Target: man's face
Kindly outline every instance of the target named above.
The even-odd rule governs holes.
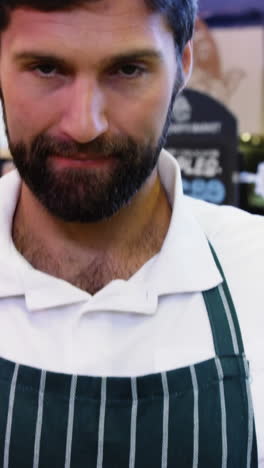
[[[173,93],[177,92],[180,72],[177,68],[173,36],[162,16],[148,11],[142,0],[102,0],[71,11],[45,13],[29,9],[18,9],[12,12],[10,25],[1,37],[0,80],[5,119],[11,152],[22,178],[31,191],[52,214],[66,221],[94,222],[111,216],[127,203],[143,185],[154,170],[168,124]]]

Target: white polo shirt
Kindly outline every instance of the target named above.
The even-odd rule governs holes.
[[[173,210],[170,226],[161,251],[128,280],[114,280],[93,296],[63,281],[34,269],[16,250],[11,237],[12,221],[20,189],[20,180],[16,170],[5,176],[0,181],[0,356],[19,363],[58,372],[99,376],[137,376],[186,366],[212,358],[215,354],[211,330],[201,291],[209,289],[221,283],[222,279],[216,267],[207,242],[207,236],[216,250],[227,280],[239,319],[246,355],[250,362],[253,395],[260,462],[259,466],[264,467],[264,355],[264,218],[252,215],[231,207],[219,207],[185,197],[182,192],[180,171],[176,162],[167,152],[163,151],[159,162],[159,173]]]

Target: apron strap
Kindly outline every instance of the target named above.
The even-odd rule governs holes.
[[[215,251],[210,243],[209,244],[210,248],[216,264],[223,279],[223,283],[214,288],[202,292],[209,318],[211,326],[216,354],[219,356],[223,356],[244,354],[244,348],[241,333],[237,316],[231,295],[221,266]]]

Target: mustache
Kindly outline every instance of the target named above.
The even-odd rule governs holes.
[[[108,139],[102,137],[88,143],[80,143],[73,141],[68,141],[47,135],[38,135],[30,146],[30,153],[33,155],[39,155],[43,161],[51,155],[59,155],[68,158],[73,158],[80,154],[89,156],[91,154],[98,154],[98,156],[106,158],[112,156],[122,160],[129,153],[138,154],[139,150],[139,145],[132,139],[128,137],[119,137]]]

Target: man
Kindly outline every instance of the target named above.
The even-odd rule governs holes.
[[[194,1],[94,0],[78,1],[2,0],[0,74],[2,100],[10,149],[18,171],[3,177],[0,187],[1,238],[0,311],[0,397],[0,459],[3,467],[130,467],[223,467],[241,468],[258,466],[257,447],[260,467],[264,459],[262,388],[264,376],[262,360],[263,301],[263,220],[231,208],[219,208],[183,197],[179,170],[176,161],[162,149],[169,124],[174,98],[188,80],[192,63],[191,40],[196,7]],[[250,378],[244,348],[251,370]],[[224,276],[230,287],[231,297]]]

